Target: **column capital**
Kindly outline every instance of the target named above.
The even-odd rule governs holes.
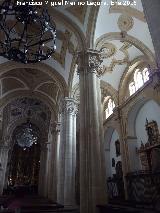
[[[84,72],[85,71],[89,73],[95,73],[99,76],[103,74],[103,68],[101,66],[102,61],[103,63],[103,59],[102,59],[100,51],[95,50],[91,49],[89,49],[78,53],[78,73],[79,73],[83,71]]]
[[[62,103],[62,113],[66,113],[74,115],[78,114],[77,113],[77,102],[72,98],[65,97]]]
[[[57,133],[60,132],[60,122],[52,121],[50,125],[51,130],[51,134]]]

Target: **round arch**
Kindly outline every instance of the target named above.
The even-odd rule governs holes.
[[[113,170],[111,166],[112,164],[111,154],[112,156],[112,153],[115,160],[113,149],[114,150],[113,148],[115,144],[110,144],[114,141],[112,141],[112,136],[113,138],[116,134],[116,140],[119,139],[119,135],[118,131],[114,128],[115,127],[109,126],[106,130],[104,134],[104,144],[105,158],[105,162],[107,177],[111,177],[113,174]]]
[[[26,68],[35,69],[47,74],[58,84],[61,89],[61,90],[65,97],[66,96],[68,95],[68,87],[63,77],[53,68],[48,65],[43,63],[31,64],[26,64],[18,63],[10,61],[0,64],[0,75],[1,75],[10,71],[14,69],[22,68]]]
[[[8,127],[8,131],[7,131],[9,136],[11,137],[9,138],[8,139],[8,144],[4,144],[10,147],[12,149],[14,144],[11,144],[11,140],[13,135],[14,130],[19,126],[24,123],[26,123],[26,117],[22,117],[24,118],[17,118],[17,120]],[[31,118],[30,122],[31,120],[31,124],[32,123],[39,128],[39,129],[41,133],[40,143],[42,144],[42,143],[47,141],[48,133],[49,132],[45,131],[45,127],[43,123],[39,124],[41,123],[37,122],[39,121],[33,118]]]
[[[41,101],[47,105],[51,112],[51,119],[53,120],[57,120],[58,118],[58,112],[59,112],[57,108],[53,102],[46,96],[41,93],[40,93],[37,91],[33,92],[28,90],[23,90],[21,91],[16,91],[9,94],[1,99],[0,104],[0,109],[2,109],[11,102],[18,98],[22,98],[26,97],[40,100]]]
[[[118,100],[119,98],[119,102],[121,105],[123,101],[126,96],[126,91],[129,91],[127,86],[128,86],[129,81],[130,77],[130,75],[132,75],[134,69],[138,66],[142,64],[148,64],[147,58],[143,56],[140,56],[138,57],[131,61],[131,62],[125,69],[125,71],[124,71],[120,81],[119,88],[119,95]],[[153,72],[156,70],[150,70]]]
[[[127,115],[128,120],[126,121],[128,121],[127,124],[128,124],[127,127],[127,133],[129,137],[136,137],[135,124],[136,118],[138,113],[143,106],[147,101],[151,100],[150,98],[144,97],[140,99],[134,104],[129,108]]]

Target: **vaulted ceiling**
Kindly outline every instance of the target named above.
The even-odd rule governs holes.
[[[146,64],[155,65],[154,52],[154,48],[152,42],[151,36],[144,15],[142,6],[141,1],[131,1],[137,3],[129,6],[115,4],[110,5],[110,0],[102,0],[103,3],[106,2],[109,4],[106,6],[101,6],[99,11],[96,24],[94,40],[95,48],[101,51],[104,59],[103,64],[103,68],[104,74],[101,79],[103,81],[111,85],[112,89],[120,90],[120,82],[126,71],[135,63],[139,60],[145,60]],[[120,2],[125,2],[123,1],[117,1]]]
[[[46,5],[48,8],[49,13],[51,17],[51,21],[55,21],[57,33],[56,46],[56,51],[51,58],[45,61],[41,62],[48,65],[52,68],[64,78],[67,85],[72,78],[72,74],[71,74],[74,70],[75,62],[77,51],[90,46],[91,37],[93,37],[93,33],[95,21],[95,18],[98,8],[94,6],[88,6],[85,2],[85,4],[80,6],[76,5],[67,4],[62,6],[52,6],[52,0],[48,0]],[[0,64],[2,64],[8,60],[0,57]],[[46,44],[47,47],[50,44]],[[74,1],[77,2],[77,0]]]
[[[68,85],[72,85],[72,87],[77,88],[74,84],[78,84],[79,79],[76,73],[76,61],[77,51],[87,48],[94,48],[101,51],[104,59],[103,66],[104,75],[101,78],[103,85],[108,84],[110,88],[117,92],[120,88],[120,83],[125,73],[133,64],[139,60],[144,60],[153,66],[155,65],[154,50],[151,38],[144,15],[141,1],[136,1],[136,5],[125,6],[123,5],[120,6],[112,5],[110,0],[102,0],[102,3],[106,3],[106,7],[102,4],[100,7],[87,5],[86,0],[82,6],[68,4],[61,6],[51,6],[52,1],[49,0],[47,6],[52,19],[55,22],[57,31],[56,47],[56,51],[51,58],[34,66],[42,67],[43,64],[48,66],[53,74],[61,76],[65,83],[68,90]],[[40,87],[40,81],[38,86],[38,81],[36,81],[37,84],[35,88],[48,95],[49,98],[56,99],[55,91],[52,87],[52,84],[49,78],[45,80],[49,83],[44,83],[44,81]],[[0,73],[7,60],[0,57]],[[7,85],[6,81],[10,82],[13,81],[13,78],[6,78],[3,77],[3,85]],[[10,84],[1,90],[1,94],[10,90]],[[23,65],[22,73],[27,71],[28,65]],[[23,82],[18,81],[19,87],[24,86]],[[16,68],[16,63],[14,63],[14,68]],[[31,79],[33,77],[29,76],[27,78]],[[75,0],[71,2],[76,2],[79,0]],[[28,84],[25,81],[25,87]],[[13,76],[16,71],[13,71]],[[32,87],[35,86],[33,82]],[[44,66],[44,73],[45,71],[45,66]],[[28,71],[28,76],[30,72]]]

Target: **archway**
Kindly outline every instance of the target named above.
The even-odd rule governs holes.
[[[159,118],[160,112],[160,107],[155,101],[148,99],[143,98],[133,105],[128,115],[128,135],[127,139],[128,153],[129,158],[128,160],[130,164],[130,172],[127,176],[127,180],[128,190],[129,199],[136,201],[145,202],[156,202],[157,198],[159,198],[159,190],[157,186],[160,180],[158,173],[159,163],[160,158],[159,157],[159,152],[160,148],[159,143],[159,136],[160,116]]]
[[[109,198],[112,199],[124,199],[124,187],[123,178],[122,163],[120,147],[119,135],[115,128],[110,127],[106,130],[104,138],[105,156],[106,168],[107,178],[107,182]]]
[[[13,192],[20,193],[18,192],[29,193],[34,193],[38,192],[38,182],[39,178],[40,162],[40,138],[41,136],[39,128],[28,120],[26,123],[22,123],[21,125],[16,127],[13,133],[12,137],[12,141],[13,147],[10,151],[10,153],[8,163],[8,172],[7,170],[6,174],[8,177],[7,181],[8,183],[8,191]]]
[[[45,179],[45,175],[47,175],[48,169],[48,149],[46,149],[48,142],[48,135],[50,126],[51,116],[53,119],[53,112],[52,115],[48,106],[37,98],[22,97],[24,98],[18,98],[13,100],[4,107],[3,112],[4,127],[3,136],[3,140],[1,146],[8,147],[5,156],[5,162],[3,162],[3,179],[0,184],[1,188],[6,189],[8,185],[11,188],[19,186],[24,186],[20,188],[26,188],[32,192],[37,192],[39,188],[39,192],[43,190],[45,186],[41,184]]]

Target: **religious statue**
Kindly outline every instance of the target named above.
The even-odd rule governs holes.
[[[116,142],[115,140],[116,153],[117,158],[119,155],[120,157],[120,141],[118,139]]]
[[[155,121],[148,122],[148,120],[146,117],[146,126],[145,124],[148,137],[148,141],[150,145],[153,144],[157,143],[159,141],[157,141],[159,136],[159,132],[157,122]]]

